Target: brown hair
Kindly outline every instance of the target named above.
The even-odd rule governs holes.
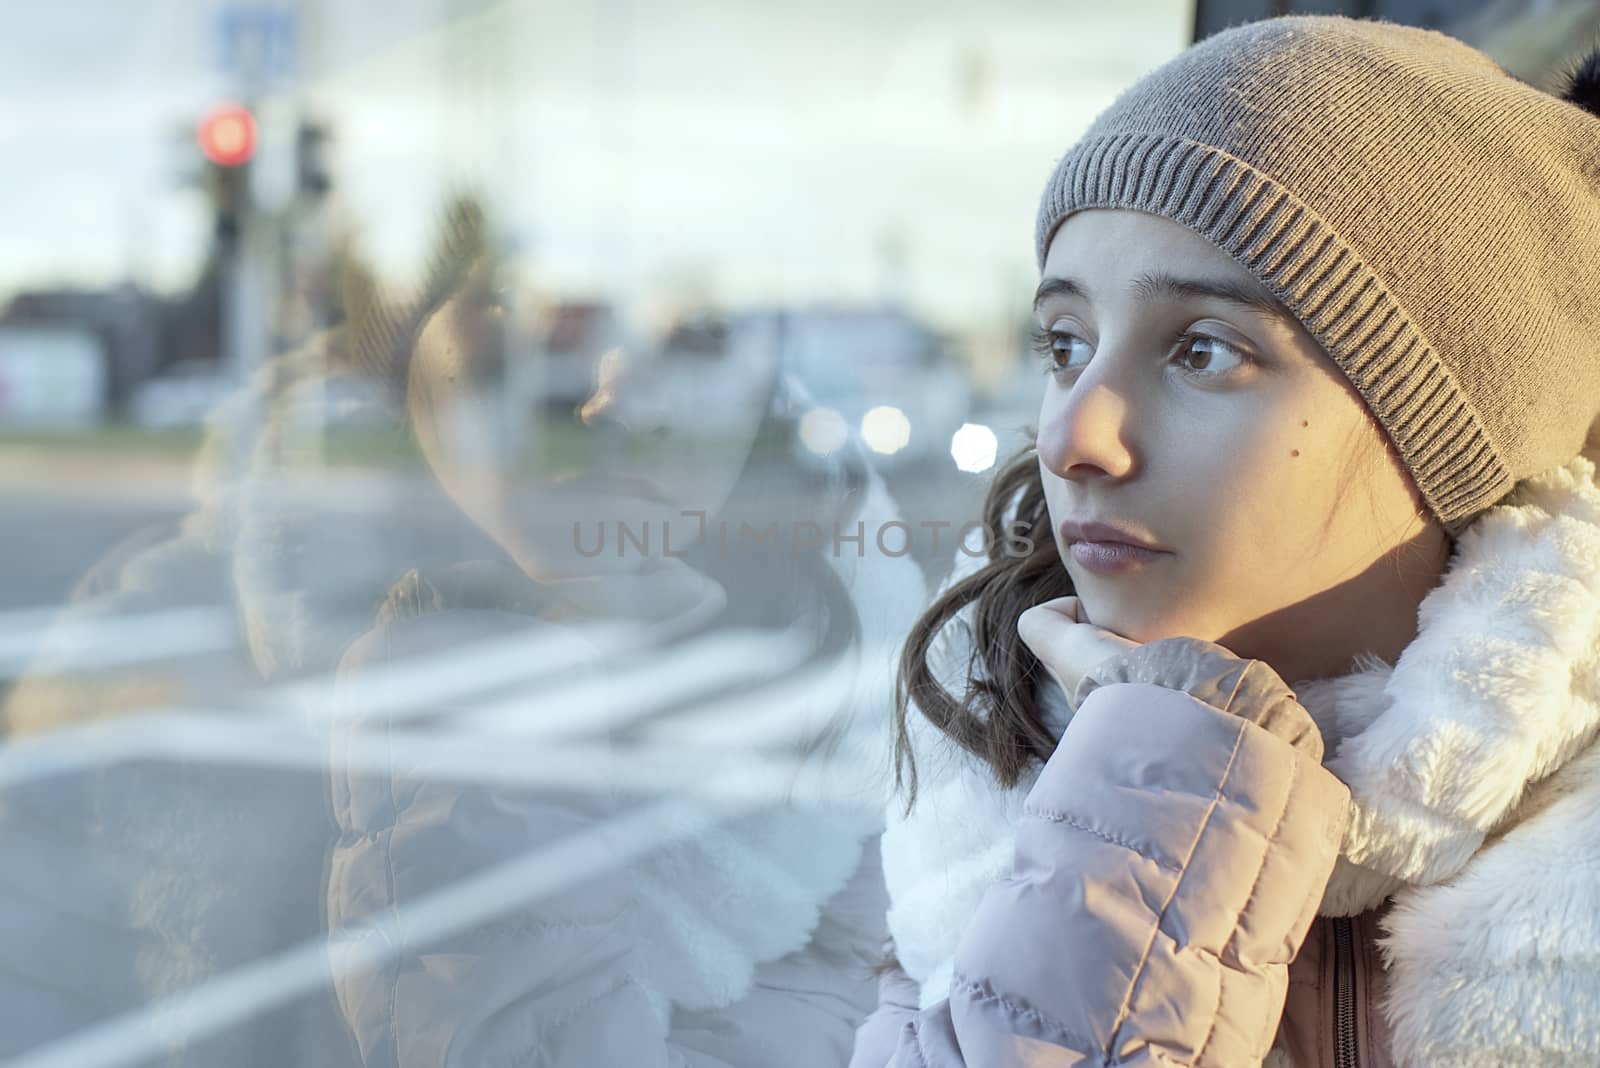
[[[1045,760],[1057,742],[1036,717],[1039,661],[1017,636],[1016,625],[1022,612],[1043,600],[1074,593],[1071,578],[1063,567],[1052,536],[1038,464],[1035,431],[1026,445],[1004,463],[989,486],[981,512],[984,531],[1015,530],[1031,547],[1024,553],[1015,552],[1015,543],[999,538],[988,538],[987,560],[977,571],[949,585],[914,623],[899,660],[895,699],[895,784],[905,794],[908,813],[916,795],[916,772],[906,725],[911,705],[958,745],[988,763],[1001,786],[1013,787],[1033,760]],[[928,661],[930,648],[941,629],[970,604],[974,606],[973,643],[962,694],[953,696],[937,679]],[[970,669],[981,659],[982,674]]]

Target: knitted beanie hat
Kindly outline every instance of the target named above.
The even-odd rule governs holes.
[[[1195,231],[1241,264],[1288,308],[1341,368],[1392,442],[1431,510],[1452,536],[1526,477],[1578,455],[1600,406],[1600,60],[1591,56],[1560,98],[1512,77],[1484,54],[1440,32],[1382,21],[1330,16],[1290,16],[1236,26],[1193,45],[1122,92],[1059,162],[1043,194],[1034,235],[1041,270],[1055,229],[1072,212],[1093,208],[1129,208],[1165,217]]]

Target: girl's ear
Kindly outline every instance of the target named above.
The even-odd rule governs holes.
[[[1570,71],[1565,75],[1565,86],[1559,95],[1561,99],[1574,104],[1593,115],[1600,118],[1600,46],[1596,46]]]

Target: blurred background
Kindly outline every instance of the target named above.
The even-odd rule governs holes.
[[[1519,77],[1547,87],[1600,31],[1594,0],[1350,0],[1343,2],[809,0],[64,0],[7,9],[0,51],[0,842],[7,851],[0,887],[0,1055],[28,1064],[359,1063],[368,1054],[317,948],[331,925],[326,859],[357,833],[330,787],[329,724],[407,706],[415,723],[448,708],[483,726],[509,707],[544,708],[539,735],[568,736],[585,700],[603,709],[607,744],[729,737],[728,708],[774,679],[729,668],[765,659],[808,684],[838,647],[857,655],[849,697],[879,729],[889,704],[885,666],[952,561],[958,530],[978,517],[988,477],[1026,441],[1042,381],[1027,345],[1036,198],[1055,161],[1120,89],[1190,44],[1231,24],[1291,13],[1334,12],[1440,28],[1483,48]],[[348,717],[326,711],[372,633],[403,617],[482,610],[631,630],[584,633],[578,657],[501,649],[469,626],[414,674],[389,672]],[[714,555],[707,529],[716,519],[819,524],[824,536],[769,557]],[[657,796],[677,796],[705,767],[666,749]],[[733,751],[768,758],[814,740],[781,730]],[[772,646],[816,600],[824,639]],[[659,537],[630,561],[619,539],[624,522]],[[602,764],[577,792],[616,788]],[[439,771],[469,781],[480,752]],[[797,700],[812,712],[843,700],[830,691]],[[699,552],[677,572],[667,542]]]
[[[48,606],[122,532],[187,499],[183,467],[214,404],[267,359],[344,317],[336,278],[350,260],[396,293],[418,288],[437,220],[451,197],[476,197],[489,211],[508,301],[507,342],[529,353],[526,419],[556,429],[592,391],[604,351],[663,354],[725,345],[729,319],[763,313],[783,322],[786,358],[853,435],[870,407],[900,408],[866,424],[866,441],[902,492],[969,500],[991,449],[1033,411],[1022,335],[1034,271],[1029,236],[1036,195],[1053,161],[1120,88],[1192,41],[1229,24],[1291,11],[1338,11],[1450,29],[1533,81],[1552,73],[1594,24],[1595,5],[1579,0],[1306,3],[1134,1],[1109,8],[1077,3],[857,3],[417,0],[69,2],[12,13],[0,66],[7,193],[0,206],[0,467],[6,499],[0,608]],[[304,427],[312,437],[339,421],[337,396]]]

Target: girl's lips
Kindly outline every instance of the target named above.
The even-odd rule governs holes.
[[[1124,574],[1140,569],[1170,554],[1165,552],[1148,549],[1121,542],[1107,541],[1075,541],[1068,547],[1074,561],[1091,571],[1100,574]]]

